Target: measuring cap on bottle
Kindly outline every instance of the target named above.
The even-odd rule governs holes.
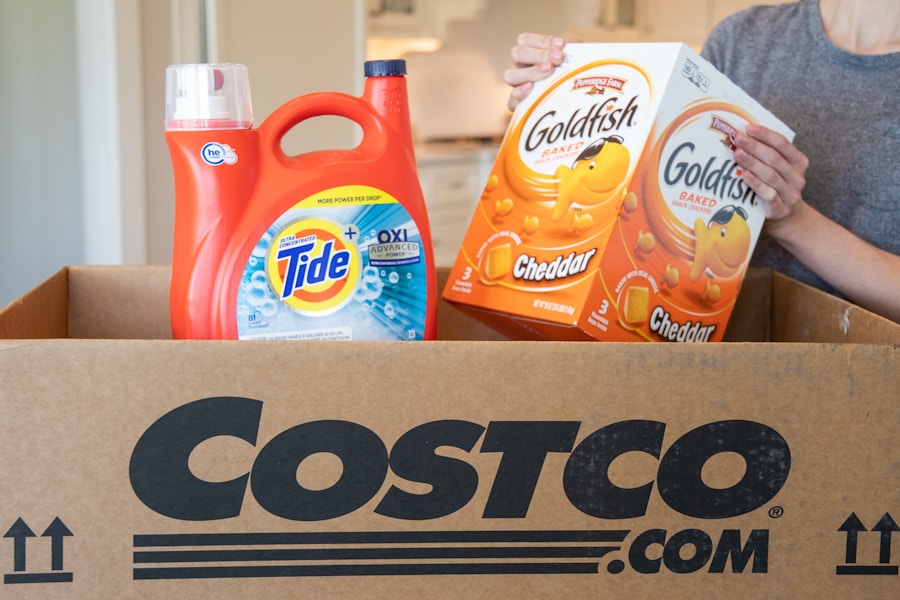
[[[166,73],[166,130],[241,129],[249,129],[253,123],[248,71],[245,65],[238,64],[184,64],[168,66]]]

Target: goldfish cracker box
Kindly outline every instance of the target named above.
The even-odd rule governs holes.
[[[765,219],[763,203],[744,181],[733,156],[732,136],[754,121],[793,138],[793,132],[686,45],[653,43],[649,44],[568,44],[566,61],[516,108],[443,294],[444,299],[499,330],[526,339],[636,341],[720,341]]]

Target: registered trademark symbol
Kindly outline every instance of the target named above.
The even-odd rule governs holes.
[[[782,517],[784,513],[783,507],[779,506],[774,506],[769,511],[769,516],[774,519],[777,519]]]

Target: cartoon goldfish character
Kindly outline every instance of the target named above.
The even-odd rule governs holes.
[[[695,243],[694,257],[690,272],[690,280],[695,283],[707,269],[714,276],[725,277],[733,276],[740,269],[747,257],[751,242],[751,232],[747,221],[748,215],[743,208],[729,205],[722,208],[714,214],[707,225],[702,219],[696,219],[694,227]]]
[[[588,206],[594,206],[609,200],[619,188],[627,175],[630,164],[630,154],[621,137],[613,135],[599,140],[589,145],[576,159],[572,167],[561,165],[554,171],[558,182],[556,202],[551,213],[551,221],[559,222],[573,203]]]

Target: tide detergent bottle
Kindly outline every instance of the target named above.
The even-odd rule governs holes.
[[[170,302],[173,335],[176,339],[427,340],[436,337],[437,290],[431,235],[413,152],[404,60],[365,62],[366,84],[361,98],[333,91],[301,95],[278,108],[256,129],[253,125],[247,68],[237,64],[173,65],[167,69],[166,137],[174,169],[176,201],[174,247]],[[338,116],[359,124],[363,136],[357,147],[287,155],[281,146],[284,135],[301,122],[319,116]]]

